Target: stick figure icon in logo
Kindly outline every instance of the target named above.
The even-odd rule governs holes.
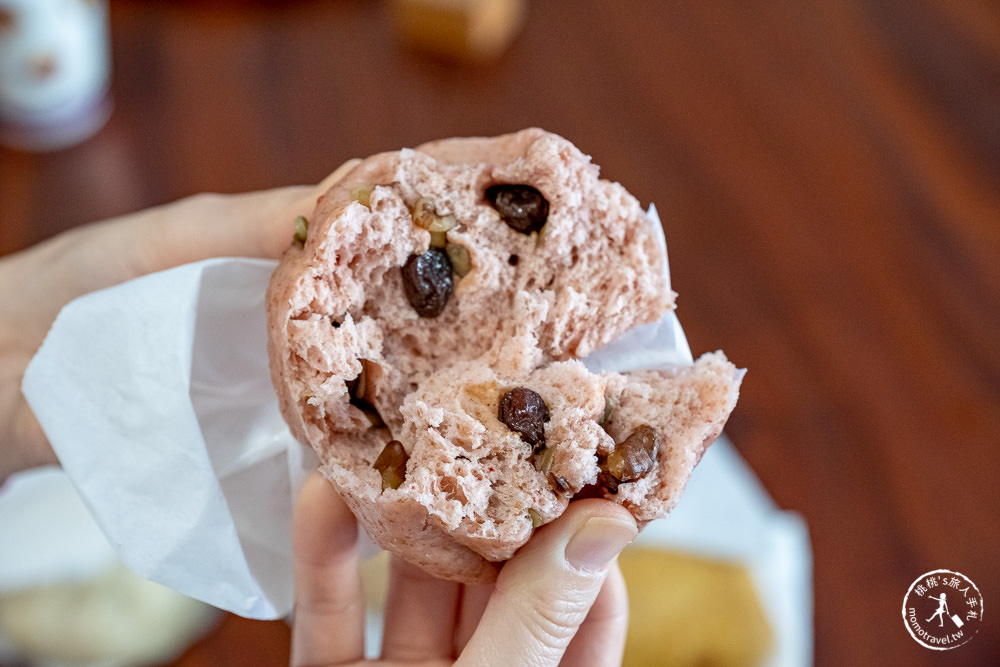
[[[940,621],[939,627],[943,627],[944,623],[943,619],[945,613],[949,613],[948,611],[945,593],[941,593],[940,597],[936,598],[933,596],[927,596],[931,599],[936,600],[939,602],[937,609],[931,617],[925,620],[929,623],[933,618],[938,617]]]

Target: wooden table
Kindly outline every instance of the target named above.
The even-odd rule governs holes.
[[[899,614],[909,584],[924,572],[944,567],[970,576],[994,610],[1000,601],[1000,532],[995,494],[1000,468],[1000,6],[987,0],[780,0],[769,2],[536,1],[520,36],[501,60],[485,65],[454,65],[408,52],[397,45],[381,2],[171,2],[112,1],[115,114],[100,135],[72,149],[46,155],[0,150],[0,253],[10,253],[73,226],[203,191],[230,192],[317,181],[344,159],[451,135],[495,134],[537,124],[571,139],[644,202],[656,202],[664,222],[681,319],[695,353],[720,348],[750,372],[727,432],[781,507],[800,511],[809,523],[815,556],[815,650],[818,665],[989,664],[1000,660],[1000,625],[994,612],[971,642],[951,652],[928,651],[908,637]],[[287,627],[229,617],[217,632],[183,656],[177,665],[287,663]]]

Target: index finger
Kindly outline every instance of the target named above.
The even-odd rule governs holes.
[[[364,656],[365,602],[358,567],[358,529],[354,517],[330,484],[315,472],[305,483],[296,506],[293,524],[293,541],[295,588],[295,612],[292,635],[292,665],[334,665],[362,660]]]

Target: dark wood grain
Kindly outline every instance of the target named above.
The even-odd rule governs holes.
[[[345,159],[452,135],[495,134],[535,124],[567,136],[645,202],[656,202],[664,221],[681,320],[696,352],[720,348],[750,372],[727,432],[781,506],[801,512],[809,522],[815,554],[815,632],[817,665],[994,664],[1000,660],[1000,624],[992,613],[975,639],[952,652],[931,652],[912,642],[899,619],[903,593],[918,574],[941,567],[960,571],[979,584],[988,605],[1000,600],[1000,533],[996,498],[1000,435],[1000,5],[986,0],[779,0],[775,2],[540,1],[532,3],[527,25],[505,57],[486,66],[454,65],[405,52],[396,45],[382,3],[362,1],[161,3],[120,0],[112,3],[115,114],[98,137],[53,155],[0,150],[0,253],[10,253],[73,226],[203,191],[230,192],[317,181]],[[288,628],[229,618],[219,631],[184,655],[177,665],[287,663]]]

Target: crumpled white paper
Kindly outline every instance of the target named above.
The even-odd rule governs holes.
[[[275,262],[244,259],[217,259],[179,267],[81,297],[64,308],[23,378],[22,389],[66,471],[124,563],[139,574],[195,598],[251,618],[278,618],[292,607],[290,518],[297,488],[316,463],[311,452],[293,440],[279,413],[267,366],[264,293]]]
[[[139,574],[195,598],[246,617],[269,619],[284,617],[292,608],[291,514],[297,489],[316,463],[313,453],[293,440],[280,416],[267,365],[264,295],[274,261],[232,258],[209,260],[164,271],[82,297],[64,307],[25,374],[22,389],[71,480],[122,561]],[[676,316],[670,312],[660,322],[637,328],[584,360],[591,370],[626,370],[691,364],[693,359]],[[796,590],[796,605],[811,614],[811,592]],[[714,457],[711,448],[695,474],[707,477]],[[775,512],[773,505],[761,507],[759,498],[730,500],[757,505],[761,512]],[[655,535],[656,521],[643,534]],[[685,495],[674,514],[687,504]]]

